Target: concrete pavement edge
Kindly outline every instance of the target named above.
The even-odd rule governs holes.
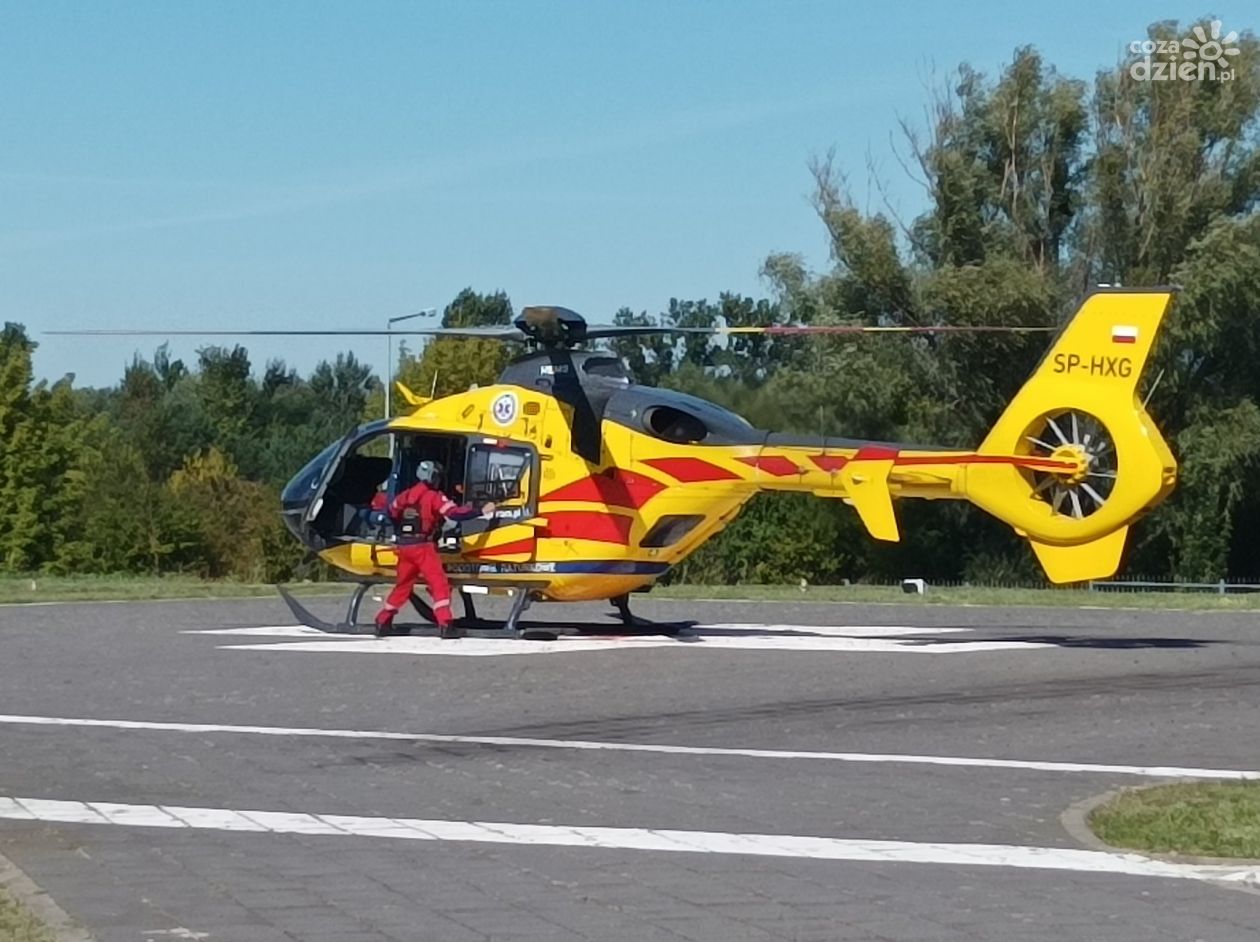
[[[0,889],[6,892],[44,924],[57,942],[95,942],[94,937],[85,929],[80,926],[42,889],[22,870],[5,856],[0,855]]]

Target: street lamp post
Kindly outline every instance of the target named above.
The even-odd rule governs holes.
[[[393,365],[392,330],[394,324],[418,317],[436,314],[437,308],[430,308],[411,314],[392,317],[387,320],[387,376],[385,384],[385,404],[384,417],[388,420],[391,414],[391,396],[393,381],[393,375],[392,371]]]

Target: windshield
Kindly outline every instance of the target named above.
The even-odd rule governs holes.
[[[329,462],[340,447],[342,442],[333,442],[302,468],[283,489],[281,496],[282,504],[286,506],[297,505],[305,505],[311,498]]]

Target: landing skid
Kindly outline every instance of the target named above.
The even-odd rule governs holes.
[[[554,640],[561,635],[596,635],[609,633],[594,626],[561,624],[557,625],[522,624],[520,619],[537,598],[533,590],[516,589],[506,621],[499,623],[478,619],[472,599],[462,592],[465,616],[454,623],[460,635],[468,637],[492,638],[515,637],[528,640]],[[282,586],[275,587],[294,616],[302,625],[330,634],[366,635],[374,633],[374,625],[357,623],[363,598],[372,587],[381,583],[359,583],[355,587],[346,609],[344,619],[334,623],[319,618],[297,600]],[[610,599],[623,626],[616,633],[677,635],[694,622],[670,623],[655,622],[635,615],[630,611],[628,596]],[[416,610],[430,625],[420,628],[421,633],[437,623],[431,606],[417,595],[412,594],[411,601]],[[406,625],[395,625],[389,636],[409,635],[413,630]]]
[[[277,585],[276,589],[294,616],[303,625],[324,632],[334,634],[355,634],[366,633],[367,629],[357,625],[357,615],[363,596],[370,587],[370,584],[359,584],[356,588],[348,607],[345,620],[335,623],[324,621],[316,616],[294,598],[283,586]]]
[[[534,593],[527,590],[517,590],[507,619],[502,625],[478,620],[473,601],[467,593],[460,593],[464,603],[465,618],[456,620],[455,626],[462,635],[496,638],[514,634],[518,637],[536,639],[554,639],[558,633],[541,628],[520,628],[519,621],[521,616],[534,600]],[[358,624],[359,611],[364,596],[372,586],[381,583],[359,583],[355,587],[342,621],[334,623],[321,619],[304,606],[282,586],[277,585],[276,589],[294,616],[302,625],[330,634],[373,634],[375,626]],[[436,625],[436,618],[431,606],[413,592],[410,601],[422,618],[431,625]],[[404,625],[394,625],[390,636],[410,634],[411,629]]]

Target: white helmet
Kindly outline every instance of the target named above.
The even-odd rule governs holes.
[[[443,468],[438,462],[429,460],[424,460],[419,462],[416,468],[416,479],[421,482],[431,485],[436,485],[440,478],[443,472]]]

